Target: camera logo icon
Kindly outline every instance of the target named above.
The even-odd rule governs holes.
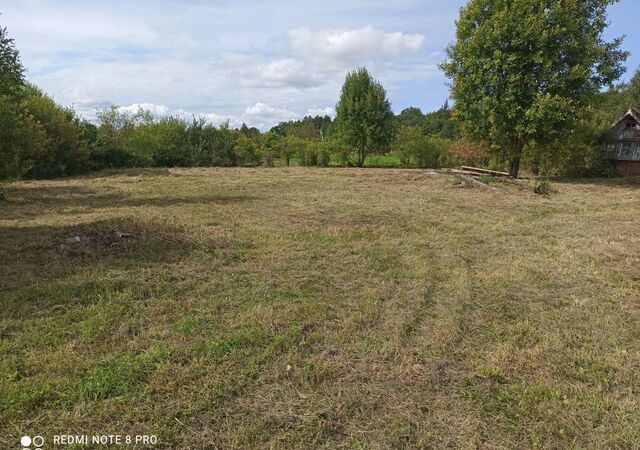
[[[44,443],[44,438],[41,436],[35,436],[32,438],[29,436],[25,435],[20,438],[20,443],[23,448],[23,450],[42,450],[42,446]],[[32,444],[34,447],[33,449],[29,448]]]

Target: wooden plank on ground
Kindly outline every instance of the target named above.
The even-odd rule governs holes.
[[[473,166],[461,166],[462,170],[474,172],[482,174],[487,174],[492,176],[505,177],[509,177],[509,173],[505,172],[497,171],[488,169],[472,167]]]

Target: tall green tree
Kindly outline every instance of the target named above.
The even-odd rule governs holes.
[[[456,42],[447,48],[448,60],[441,66],[451,81],[452,96],[455,101],[455,112],[466,132],[489,143],[492,150],[499,158],[508,161],[511,177],[517,177],[523,152],[535,154],[568,135],[603,86],[610,85],[622,75],[627,53],[621,50],[621,38],[606,42],[602,36],[607,24],[606,8],[618,0],[472,0],[462,9],[457,23]]]
[[[341,91],[341,96],[336,108],[336,122],[338,136],[344,143],[357,149],[357,166],[362,167],[368,153],[387,149],[393,137],[393,128],[394,116],[384,88],[381,83],[375,80],[369,73],[366,68],[360,68],[347,75]]]
[[[33,118],[22,111],[20,99],[25,88],[24,69],[20,61],[19,53],[13,39],[9,38],[6,28],[0,26],[0,178],[14,178],[22,175],[30,168],[30,155],[46,141],[43,130]]]
[[[401,112],[396,118],[397,123],[399,127],[419,127],[424,130],[425,122],[425,116],[419,108],[415,107],[408,107],[401,111]]]
[[[8,36],[6,28],[0,26],[0,95],[5,96],[14,97],[20,94],[24,85],[24,68],[21,63],[18,50],[15,46],[14,40]]]

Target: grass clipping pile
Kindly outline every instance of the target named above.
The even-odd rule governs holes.
[[[79,225],[67,228],[58,232],[54,239],[57,256],[63,261],[74,262],[91,261],[112,256],[118,257],[159,255],[166,256],[175,252],[199,250],[212,253],[229,247],[230,243],[224,238],[163,219],[141,219],[130,217],[120,217],[114,219]]]

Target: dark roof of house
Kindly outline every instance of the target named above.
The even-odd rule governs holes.
[[[613,123],[612,128],[617,126],[617,125],[628,117],[630,117],[636,121],[636,123],[640,124],[640,108],[635,108],[631,107],[626,113]]]

